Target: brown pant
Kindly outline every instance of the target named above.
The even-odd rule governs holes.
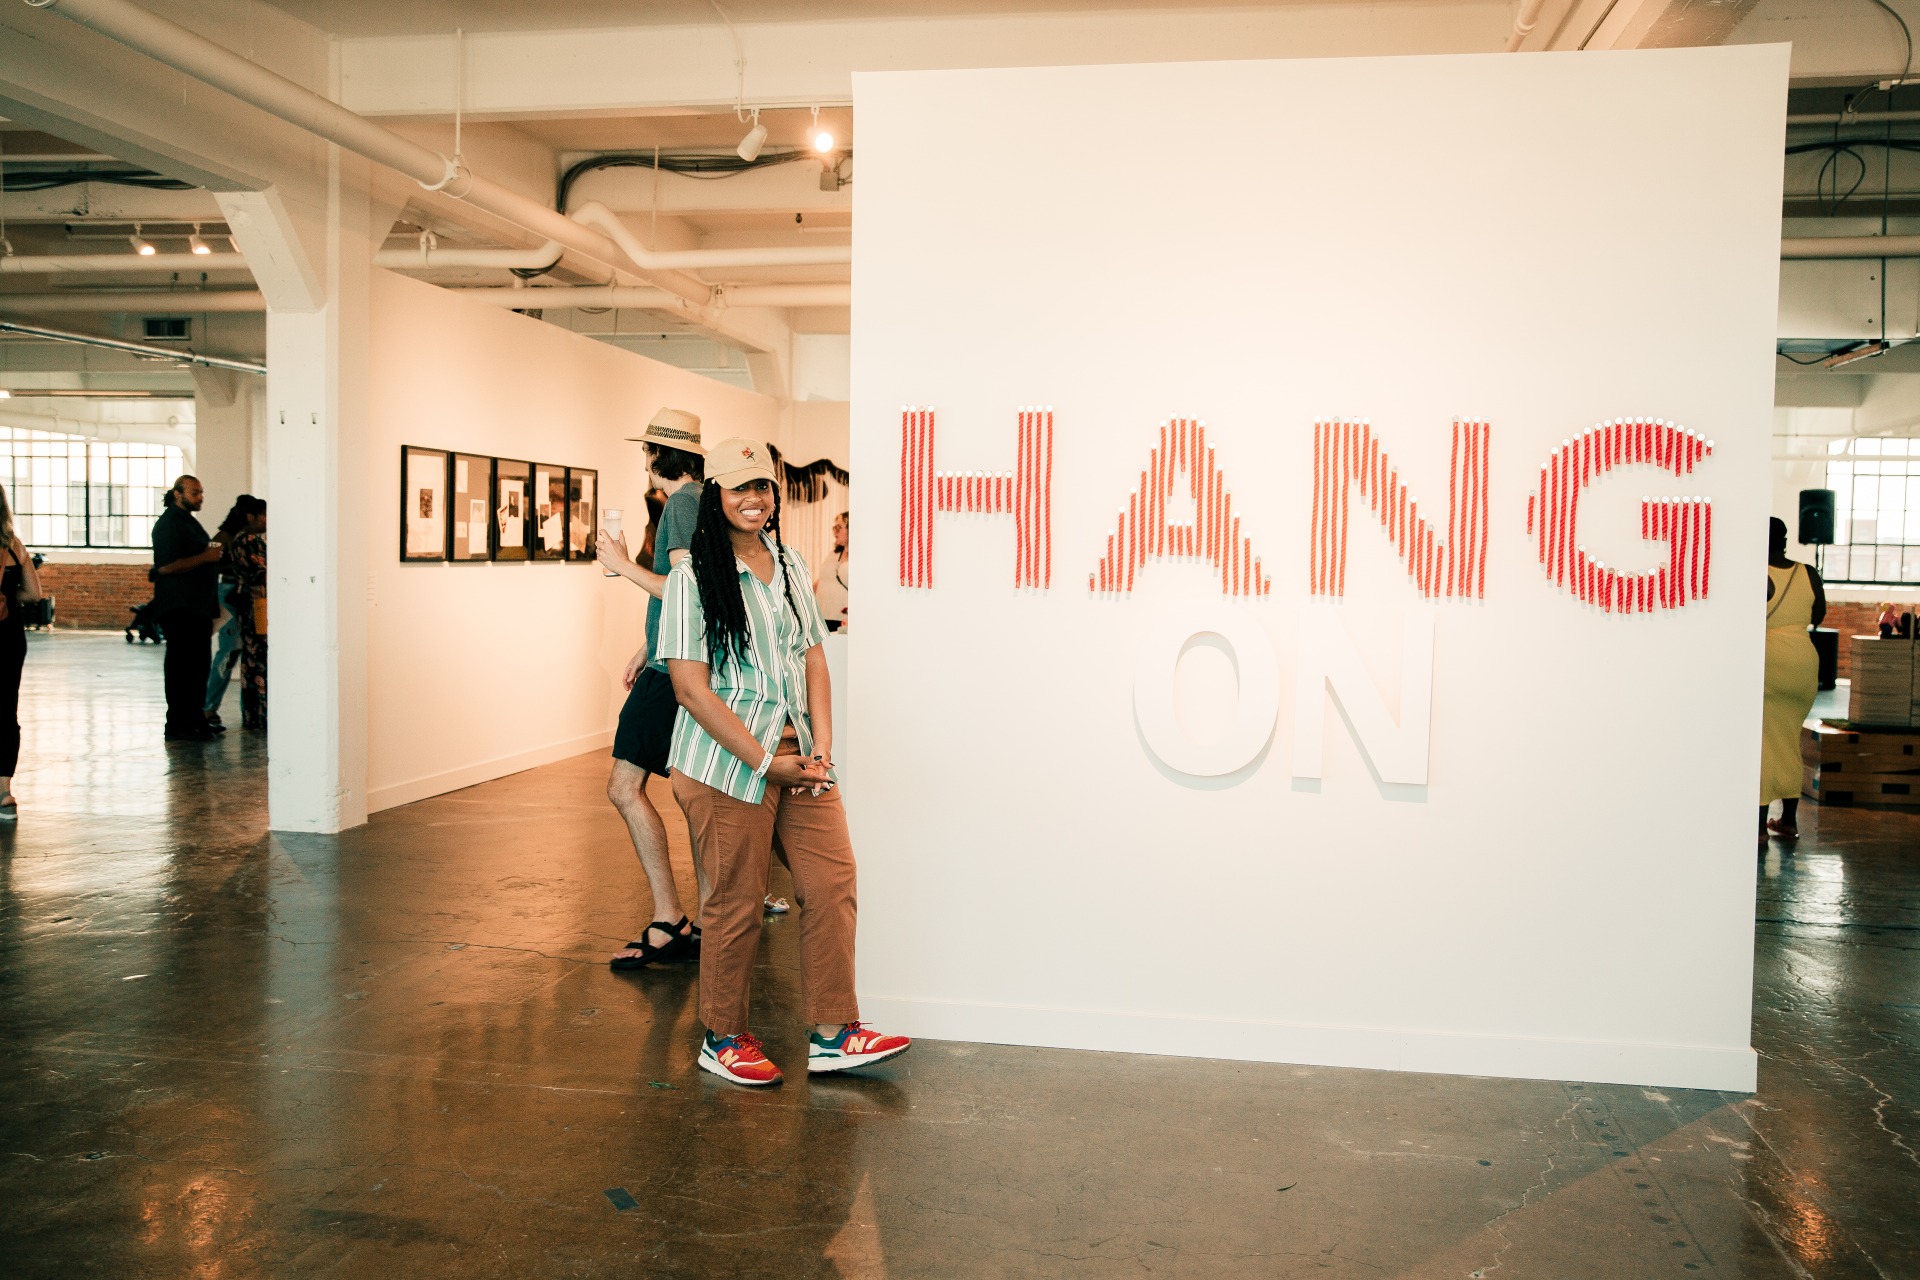
[[[763,903],[774,840],[778,837],[794,882],[800,925],[804,1018],[808,1024],[852,1022],[859,1017],[854,985],[856,869],[839,790],[793,795],[769,784],[759,805],[744,802],[676,773],[671,776],[674,795],[688,821],[703,882],[701,904],[700,1014],[703,1022],[720,1038],[748,1030],[750,982],[763,920]],[[792,751],[791,738],[782,744],[782,754]]]

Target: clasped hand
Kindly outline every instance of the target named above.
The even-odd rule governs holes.
[[[778,755],[766,773],[768,784],[796,790],[805,788],[817,793],[832,785],[826,758],[817,756],[794,755]]]

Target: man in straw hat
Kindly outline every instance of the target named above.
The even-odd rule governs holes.
[[[656,534],[653,564],[642,567],[629,557],[623,538],[599,533],[596,551],[601,566],[641,586],[649,595],[644,645],[626,666],[624,677],[629,693],[618,719],[607,795],[623,817],[652,892],[653,916],[647,928],[609,961],[613,970],[641,969],[653,963],[697,958],[700,931],[682,911],[669,858],[665,827],[645,791],[649,775],[666,776],[668,750],[678,704],[663,661],[655,657],[666,573],[687,556],[697,518],[704,463],[699,416],[685,410],[662,407],[637,441],[646,447],[649,483],[668,492]]]

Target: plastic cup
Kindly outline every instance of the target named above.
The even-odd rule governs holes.
[[[621,535],[623,509],[606,509],[602,511],[601,522],[602,529],[609,537],[617,538]],[[619,573],[609,570],[603,570],[603,576],[610,577],[619,577]]]

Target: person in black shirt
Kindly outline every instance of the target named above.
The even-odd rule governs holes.
[[[185,474],[177,479],[152,533],[155,588],[155,611],[166,645],[164,673],[167,710],[165,737],[169,740],[206,740],[216,733],[209,725],[203,708],[210,673],[212,628],[219,611],[217,600],[217,567],[224,553],[223,545],[210,539],[193,514],[204,504],[204,491],[197,478]]]

